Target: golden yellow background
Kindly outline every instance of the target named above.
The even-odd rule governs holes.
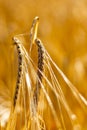
[[[44,45],[50,54],[53,59],[62,70],[82,94],[86,99],[87,97],[87,0],[0,0],[0,87],[3,88],[3,86],[7,88],[11,88],[12,84],[13,72],[14,65],[11,61],[11,57],[12,51],[11,47],[12,45],[12,37],[17,34],[28,32],[30,31],[30,26],[31,28],[32,21],[35,16],[39,16],[40,20],[39,28],[38,33],[38,37],[43,41]],[[84,118],[82,113],[78,110],[76,111],[78,111],[81,122],[84,122]],[[85,126],[83,130],[86,130]]]

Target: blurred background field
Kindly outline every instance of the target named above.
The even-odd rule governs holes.
[[[43,41],[44,45],[50,54],[53,59],[61,69],[67,76],[71,81],[77,88],[86,99],[87,99],[87,1],[85,0],[49,0],[51,1],[43,0],[44,1],[36,0],[0,0],[0,89],[4,90],[5,87],[7,96],[10,94],[7,90],[8,89],[12,90],[10,89],[13,87],[14,77],[13,73],[14,69],[14,64],[11,59],[12,59],[12,37],[17,34],[28,32],[30,31],[31,24],[33,19],[35,16],[39,16],[40,20],[38,35],[39,38]],[[86,122],[85,121],[87,118],[80,110],[81,109],[77,109],[77,106],[73,106],[73,110],[74,108],[76,112],[79,117],[80,122],[82,123],[84,127],[83,130],[87,130]]]

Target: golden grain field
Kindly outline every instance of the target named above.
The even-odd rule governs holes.
[[[87,130],[87,68],[87,0],[42,0],[44,1],[36,0],[0,0],[0,130]],[[44,61],[44,70],[42,73],[42,78],[37,74],[38,64],[37,66],[38,56],[37,45],[32,45],[32,49],[31,52],[29,51],[30,47],[30,33],[32,22],[37,15],[40,18],[39,21],[37,36],[43,43],[41,48],[45,56]],[[18,102],[15,108],[13,108],[14,93],[17,80],[18,68],[18,56],[17,47],[13,44],[14,42],[12,39],[15,35],[21,43],[20,47],[22,52],[23,60],[23,71],[21,81],[23,83],[19,93]],[[35,87],[37,81],[41,88],[39,97],[38,106],[35,105],[33,99],[33,92],[35,92]],[[30,84],[27,81],[27,73],[30,78]],[[32,86],[31,87],[31,91],[28,85]],[[56,68],[55,62],[58,66]],[[63,76],[62,72],[65,74]],[[67,76],[67,80],[65,76]],[[29,56],[26,55],[29,54]]]

